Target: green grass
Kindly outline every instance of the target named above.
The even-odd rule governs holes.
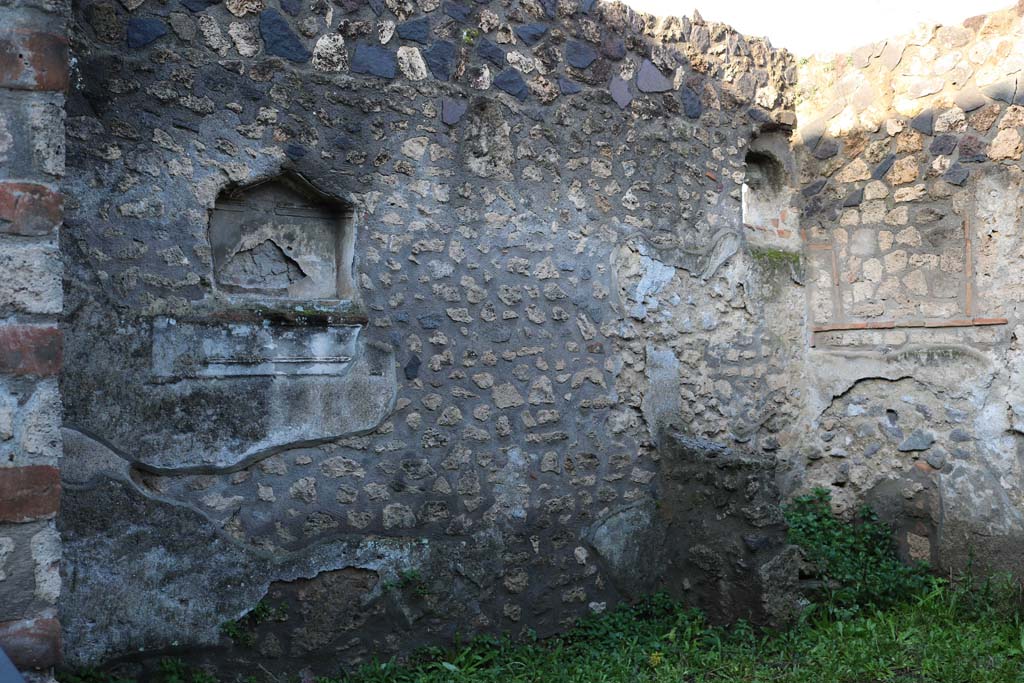
[[[630,683],[634,682],[831,683],[915,682],[976,683],[1024,681],[1024,624],[1011,612],[1001,609],[995,601],[979,605],[960,588],[952,589],[938,581],[930,591],[903,604],[837,619],[819,608],[790,630],[763,633],[741,624],[728,629],[709,626],[699,614],[657,596],[638,606],[587,620],[565,636],[527,644],[512,644],[506,641],[484,641],[410,665],[383,664],[368,666],[343,681],[347,683]]]
[[[391,663],[369,665],[348,677],[318,679],[318,683],[681,683],[717,682],[744,683],[1007,683],[1024,681],[1024,626],[1013,606],[1017,587],[952,588],[937,581],[931,590],[907,602],[883,609],[873,609],[840,619],[821,609],[814,610],[799,624],[785,631],[759,632],[743,624],[728,628],[712,627],[698,614],[657,595],[638,605],[587,619],[563,636],[527,643],[486,638],[454,650],[423,655],[405,666]],[[212,683],[212,677],[165,660],[156,679],[162,683]],[[66,683],[112,683],[117,677],[78,674],[61,676]],[[990,598],[978,596],[988,589]]]
[[[954,584],[930,575],[924,565],[904,566],[897,561],[891,530],[865,507],[851,523],[833,517],[827,492],[819,491],[795,499],[786,509],[790,541],[802,547],[813,577],[821,587],[799,622],[784,630],[763,631],[742,623],[726,628],[709,625],[701,614],[661,595],[586,619],[562,636],[524,642],[487,637],[455,649],[423,651],[406,663],[373,663],[346,677],[317,679],[317,683],[995,683],[1024,683],[1024,593],[1019,582],[1007,576],[977,583],[968,573]],[[176,659],[164,659],[152,679],[160,683],[217,683],[215,678]],[[112,674],[89,671],[59,675],[63,683],[131,683]],[[298,676],[261,679],[236,676],[222,681],[291,683]],[[252,618],[254,622],[281,617],[266,607]],[[247,623],[237,622],[233,630],[243,633]],[[409,575],[401,580],[415,583],[420,577]]]

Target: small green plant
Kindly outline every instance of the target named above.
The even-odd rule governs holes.
[[[221,625],[221,633],[230,639],[236,645],[244,647],[253,647],[256,642],[256,635],[255,630],[257,626],[272,621],[284,622],[288,619],[287,605],[272,606],[267,601],[261,600],[252,610],[240,619],[226,622]]]
[[[897,557],[890,527],[879,519],[876,513],[866,506],[860,508],[855,519],[847,523],[832,513],[830,492],[820,488],[809,494],[797,497],[784,510],[789,527],[788,539],[801,548],[817,579],[821,582],[820,595],[829,611],[841,615],[846,615],[864,606],[887,607],[925,593],[934,585],[925,563],[908,566],[901,563]]]
[[[286,605],[282,604],[277,606],[273,606],[265,600],[261,600],[245,617],[249,619],[256,625],[262,624],[272,621],[282,622],[287,621],[288,613]]]
[[[475,45],[481,32],[475,28],[465,28],[462,32],[461,36],[463,44],[470,46]]]
[[[403,591],[407,590],[419,597],[426,597],[431,593],[428,585],[418,570],[414,569],[408,569],[399,572],[397,579],[386,581],[382,586],[383,590],[388,591],[399,590]]]
[[[798,252],[791,252],[773,248],[752,248],[750,253],[754,259],[768,267],[775,268],[782,266],[789,266],[799,268],[801,261],[801,254]]]
[[[221,626],[221,633],[228,638],[235,644],[244,647],[252,647],[255,643],[255,634],[246,628],[242,620],[224,622]]]
[[[190,668],[184,661],[178,658],[165,658],[159,661],[158,670],[158,683],[218,683],[217,677],[203,670]]]

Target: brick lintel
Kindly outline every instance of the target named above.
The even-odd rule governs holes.
[[[1002,325],[1008,324],[1008,318],[990,318],[976,317],[972,318],[933,321],[915,320],[893,321],[879,321],[851,322],[816,325],[812,327],[812,332],[817,333],[839,331],[850,331],[880,329],[935,328],[972,327]]]

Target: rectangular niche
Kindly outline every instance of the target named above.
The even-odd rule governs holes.
[[[353,294],[352,269],[354,234],[351,208],[341,201],[324,194],[296,174],[286,174],[275,178],[221,193],[211,214],[209,234],[211,243],[215,286],[225,292],[305,301],[351,299]]]

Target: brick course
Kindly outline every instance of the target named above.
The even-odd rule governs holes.
[[[58,468],[50,466],[27,466],[25,467],[0,468],[0,522],[20,523],[50,517],[56,514],[59,506],[60,492],[60,478]]]
[[[11,234],[29,236],[42,236],[50,234],[61,224],[63,216],[63,200],[60,194],[43,185],[33,183],[15,182],[1,182],[0,187],[0,232]]]
[[[47,91],[65,91],[68,83],[68,42],[66,38],[56,34],[19,29],[0,33],[0,87],[12,89]]]
[[[21,669],[47,669],[61,662],[61,631],[58,619],[51,617],[37,617],[0,623],[0,645],[15,665]]]
[[[23,376],[28,375],[42,377],[56,376],[59,372],[62,364],[62,331],[55,325],[0,325],[0,374]]]

